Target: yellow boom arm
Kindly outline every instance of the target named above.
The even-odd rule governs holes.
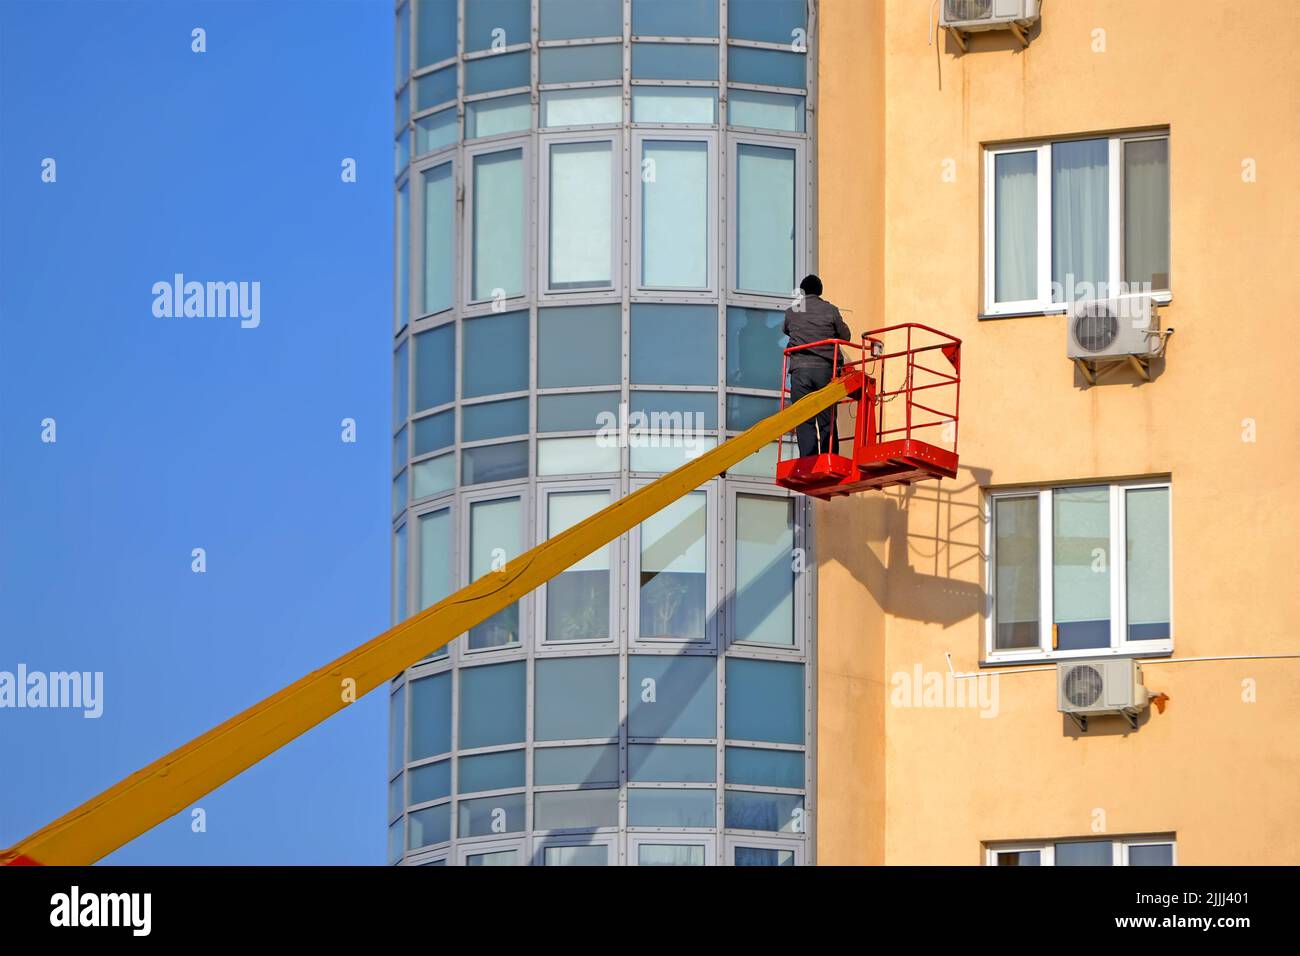
[[[861,370],[855,370],[753,426],[748,430],[510,561],[500,572],[491,573],[252,706],[135,773],[0,854],[0,864],[86,865],[94,862],[173,815],[479,623],[533,591],[581,559],[624,534],[666,506],[839,401],[861,384]]]

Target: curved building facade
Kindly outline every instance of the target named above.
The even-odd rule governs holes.
[[[777,409],[782,313],[813,257],[813,27],[803,0],[410,0],[397,6],[396,306],[394,327],[393,514],[394,620],[417,612]],[[814,862],[814,593],[807,502],[773,485],[775,445],[694,492],[397,678],[391,685],[389,857],[405,864],[797,865]]]

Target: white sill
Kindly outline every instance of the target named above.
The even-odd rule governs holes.
[[[979,668],[996,668],[1016,665],[1035,664],[1048,664],[1118,657],[1127,658],[1156,658],[1173,656],[1173,641],[1152,641],[1150,647],[1136,646],[1137,642],[1118,648],[1104,648],[1089,650],[1044,652],[1040,650],[1016,652],[997,652],[979,662]]]
[[[979,321],[1018,318],[1061,316],[1066,314],[1068,306],[1058,303],[1053,303],[1027,309],[1003,311],[982,311],[976,316]],[[1168,306],[1173,300],[1172,292],[1153,292],[1152,297],[1157,304],[1162,307]]]

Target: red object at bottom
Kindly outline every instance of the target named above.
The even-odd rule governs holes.
[[[863,446],[857,450],[856,461],[837,454],[822,454],[777,462],[776,484],[825,500],[835,497],[897,484],[909,484],[915,481],[956,477],[958,463],[957,454],[915,439],[901,439]]]

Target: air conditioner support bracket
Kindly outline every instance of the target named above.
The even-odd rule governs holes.
[[[1137,714],[1127,711],[1123,711],[1122,714],[1128,723],[1131,729],[1136,731],[1138,728],[1138,719]]]
[[[1076,724],[1081,733],[1087,733],[1087,726],[1088,724],[1087,717],[1071,713],[1066,715]]]
[[[1027,48],[1028,44],[1028,39],[1021,25],[1017,23],[1010,23],[1010,28],[1013,33],[1021,43],[1022,48]]]
[[[1110,368],[1117,367],[1127,363],[1143,381],[1151,382],[1150,373],[1150,359],[1144,356],[1128,355],[1123,358],[1119,358],[1103,362],[1077,358],[1073,360],[1080,373],[1089,385],[1095,385],[1102,372]]]
[[[944,28],[956,43],[963,53],[967,52],[967,42],[964,34],[960,30],[950,27]]]

